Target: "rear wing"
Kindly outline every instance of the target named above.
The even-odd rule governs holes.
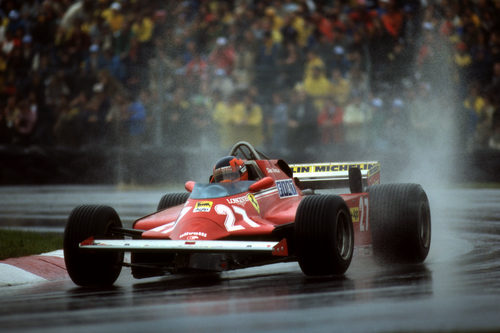
[[[290,165],[294,178],[298,179],[299,187],[303,189],[323,189],[342,188],[351,187],[351,192],[362,192],[364,187],[380,183],[380,163],[377,161],[369,161],[367,162],[348,162],[326,163],[298,164],[294,164]],[[354,187],[358,190],[353,191],[353,184],[360,183],[360,187]]]

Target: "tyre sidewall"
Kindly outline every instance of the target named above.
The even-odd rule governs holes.
[[[350,214],[346,204],[340,196],[326,195],[305,197],[301,202],[297,210],[295,226],[296,251],[300,267],[305,274],[314,276],[321,275],[343,274],[349,266],[352,258],[354,239],[353,227]],[[347,255],[342,256],[339,251],[338,244],[336,237],[337,233],[341,227],[347,228],[346,231],[349,235]],[[338,218],[343,218],[345,225],[343,226],[338,223],[343,222]]]
[[[108,252],[104,253],[90,252],[84,252],[79,247],[80,243],[91,236],[96,237],[110,237],[109,231],[111,227],[123,227],[118,215],[113,208],[106,206],[97,206],[89,205],[76,207],[70,215],[64,234],[64,255],[67,271],[73,281],[77,284],[83,286],[105,286],[113,284],[120,274],[123,261],[123,252]]]
[[[369,212],[374,254],[378,260],[385,262],[418,263],[424,261],[428,254],[430,248],[431,228],[431,222],[428,198],[421,186],[417,184],[384,184],[371,186],[367,190],[369,197]]]

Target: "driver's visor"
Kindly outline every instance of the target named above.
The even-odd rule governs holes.
[[[222,167],[214,170],[214,180],[215,182],[219,182],[232,181],[239,180],[240,176],[239,172],[238,170],[234,171],[232,166],[228,166],[226,167]]]

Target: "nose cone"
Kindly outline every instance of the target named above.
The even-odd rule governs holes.
[[[228,236],[227,230],[218,223],[208,218],[198,217],[191,217],[188,221],[184,220],[183,223],[179,223],[170,234],[170,239],[177,240],[213,240],[222,238]]]

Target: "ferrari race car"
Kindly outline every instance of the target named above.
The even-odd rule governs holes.
[[[344,274],[349,266],[355,250],[368,251],[385,261],[419,263],[425,260],[429,250],[431,235],[431,222],[428,198],[419,184],[380,184],[380,166],[378,162],[322,163],[288,165],[285,161],[268,158],[246,142],[238,142],[229,153],[244,160],[250,179],[226,183],[205,183],[185,182],[186,193],[168,193],[159,200],[157,211],[135,221],[132,229],[123,228],[119,217],[114,209],[108,206],[88,205],[76,207],[70,214],[64,233],[64,254],[67,270],[74,283],[81,286],[110,286],[116,281],[124,265],[130,266],[134,278],[141,278],[179,273],[217,272],[280,262],[298,261],[302,272],[309,276],[335,275]],[[318,189],[350,188],[350,193],[338,195],[318,193]],[[124,262],[124,252],[130,252],[130,262]]]

